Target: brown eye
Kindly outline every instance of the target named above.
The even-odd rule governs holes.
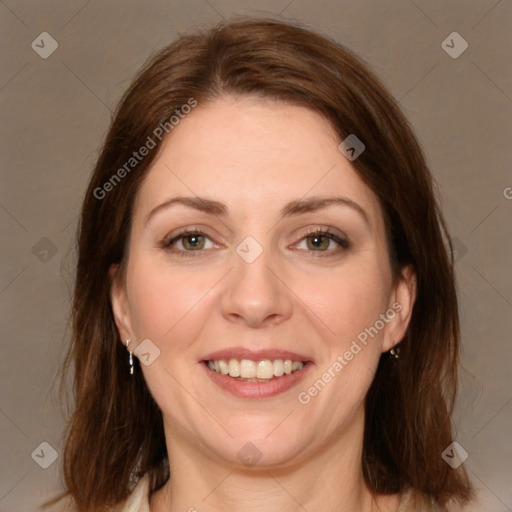
[[[324,250],[328,248],[330,243],[331,239],[323,235],[315,234],[307,237],[308,243],[308,248],[315,249],[319,249]]]
[[[180,237],[182,240],[183,247],[187,250],[203,249],[205,243],[203,235],[194,234],[184,236]]]
[[[307,252],[325,253],[325,256],[331,256],[336,255],[350,247],[348,240],[326,230],[316,229],[305,236],[301,241],[306,240],[306,247],[304,250]],[[334,244],[333,250],[328,249]],[[300,243],[296,245],[300,248]],[[323,253],[318,255],[323,256]]]
[[[201,254],[204,250],[214,247],[211,239],[202,232],[198,230],[187,230],[180,233],[173,238],[164,240],[161,247],[170,252],[182,256],[195,256]],[[209,246],[206,245],[209,240]]]

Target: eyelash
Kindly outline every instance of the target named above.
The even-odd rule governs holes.
[[[191,229],[184,229],[172,238],[167,238],[162,242],[162,247],[168,251],[181,257],[195,257],[199,255],[204,251],[203,249],[195,251],[185,251],[172,248],[172,244],[182,238],[193,235],[200,235],[210,239],[204,232],[198,229],[193,228]],[[314,235],[321,237],[325,237],[337,243],[341,250],[335,251],[334,255],[342,251],[347,250],[352,246],[347,239],[340,237],[329,231],[329,228],[325,229],[321,228],[316,228],[309,231],[301,238],[299,242]],[[320,254],[311,257],[328,257],[333,255],[333,251],[305,251],[314,253],[319,252]],[[327,253],[327,256],[322,255],[322,253]]]

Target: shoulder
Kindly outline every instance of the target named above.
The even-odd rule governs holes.
[[[149,503],[149,480],[148,475],[144,475],[138,482],[133,490],[125,501],[117,505],[111,512],[150,512]]]
[[[126,500],[110,508],[110,512],[150,512],[149,502],[150,488],[148,474],[139,479],[139,480]],[[76,502],[69,496],[69,493],[64,493],[50,500],[40,504],[38,510],[45,510],[48,512],[77,512]]]

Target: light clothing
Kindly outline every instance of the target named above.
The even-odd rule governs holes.
[[[411,489],[402,494],[402,495],[397,512],[444,512],[447,510],[435,504],[433,500],[418,493]]]
[[[112,512],[150,512],[149,503],[149,479],[146,474],[138,483],[126,501],[115,508]],[[418,498],[415,502],[413,490],[410,490],[403,493],[397,512],[443,512],[443,509],[430,502],[430,500],[423,498]]]
[[[111,511],[113,512],[150,512],[149,503],[149,478],[146,473],[139,481],[125,502],[120,504]]]

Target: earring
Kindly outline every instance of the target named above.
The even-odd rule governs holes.
[[[132,352],[133,351],[129,350],[129,360],[130,370],[130,374],[133,375],[134,371]],[[132,341],[128,339],[126,342],[126,348],[128,348],[128,344]]]
[[[400,356],[399,357],[400,352],[400,348],[398,344],[394,346],[393,347],[389,352],[389,353],[394,359],[398,359]]]

